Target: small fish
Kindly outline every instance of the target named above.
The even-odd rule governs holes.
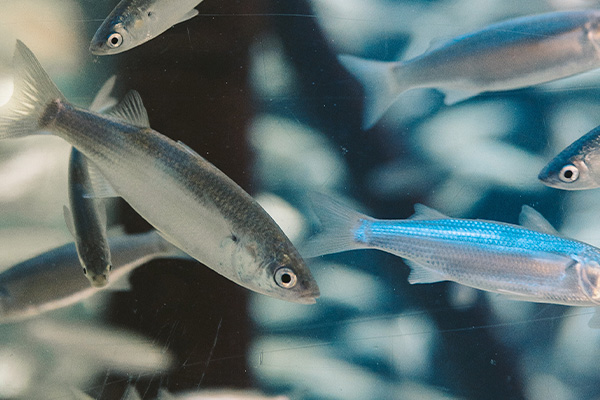
[[[401,93],[414,88],[438,88],[446,93],[445,103],[452,104],[482,92],[510,90],[540,84],[595,69],[600,67],[600,10],[555,12],[518,18],[491,25],[481,30],[460,36],[433,47],[423,54],[407,61],[397,62],[383,62],[363,59],[349,55],[339,55],[338,60],[364,87],[366,99],[363,128],[367,129],[373,126]]]
[[[106,116],[70,105],[50,79],[33,54],[22,42],[18,41],[14,61],[15,72],[13,96],[6,106],[0,109],[0,138],[28,136],[43,131],[50,132],[64,139],[86,156],[100,172],[94,184],[94,195],[98,197],[120,196],[169,241],[191,256],[237,284],[257,292],[288,301],[303,303],[315,303],[319,290],[314,278],[295,248],[279,227],[260,205],[239,186],[214,166],[181,142],[176,142],[150,128],[146,111],[137,92],[133,91]]]
[[[325,231],[308,241],[303,252],[305,258],[356,249],[377,249],[402,257],[411,269],[408,281],[412,284],[453,281],[470,287],[506,295],[516,300],[579,306],[600,306],[600,249],[587,244],[560,236],[542,216],[530,207],[524,206],[519,219],[522,226],[490,221],[451,218],[420,204],[415,206],[416,214],[409,220],[378,220],[359,213],[324,195],[316,195],[312,203]],[[600,327],[600,316],[595,316],[590,325]]]
[[[82,274],[75,243],[69,243],[17,264],[0,274],[0,322],[10,322],[30,318],[55,309],[66,307],[92,296],[102,289],[90,286],[88,280]],[[148,233],[111,237],[108,242],[112,250],[113,267],[110,281],[105,288],[112,288],[130,272],[134,269],[156,258],[190,258],[163,238],[156,232],[152,231]]]
[[[70,209],[64,205],[64,215],[67,226],[74,239],[84,275],[88,278],[92,286],[102,287],[107,284],[111,266],[110,248],[108,244],[106,231],[107,227],[107,221],[105,205],[97,199],[93,198],[92,177],[90,176],[95,169],[92,165],[88,165],[87,159],[77,149],[72,148],[69,164],[69,172],[68,181]],[[114,86],[115,80],[114,75],[104,84],[103,88],[99,91],[90,108],[95,111],[99,111],[108,103],[112,103],[113,99],[108,96]]]
[[[113,10],[103,22],[94,35],[90,45],[90,51],[96,55],[109,55],[124,52],[142,44],[158,36],[176,24],[190,19],[198,15],[198,11],[193,8],[203,1],[201,0],[121,0]]]
[[[574,142],[562,151],[545,166],[538,175],[538,179],[548,186],[560,189],[569,190],[579,190],[592,189],[600,187],[600,127],[596,127]]]

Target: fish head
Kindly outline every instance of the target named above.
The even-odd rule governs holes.
[[[579,283],[585,293],[593,303],[600,304],[600,257],[596,257],[596,259],[587,258],[579,261]]]
[[[580,190],[591,189],[600,187],[600,141],[599,139],[600,129],[597,128],[573,143],[561,152],[544,167],[539,174],[538,177],[545,185],[559,189],[570,190]]]
[[[233,263],[233,267],[241,284],[254,291],[276,298],[292,302],[307,304],[314,304],[319,296],[319,288],[308,267],[293,245],[281,231],[269,240],[263,240],[252,237],[248,239],[239,241]]]
[[[131,9],[123,10],[116,8],[106,19],[97,30],[92,39],[89,48],[92,54],[99,55],[112,55],[127,51],[143,43],[151,38],[145,31],[148,24],[144,22],[148,17],[143,10],[137,9]]]
[[[84,274],[92,286],[99,288],[106,286],[108,284],[110,271],[112,270],[112,266],[110,262],[110,255],[104,252],[98,255],[86,254],[85,253],[81,255],[80,260]]]

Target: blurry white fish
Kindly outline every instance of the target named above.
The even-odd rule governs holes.
[[[193,257],[222,275],[246,288],[284,300],[303,303],[314,303],[320,291],[309,270],[293,245],[273,220],[252,197],[218,169],[188,147],[149,128],[146,111],[137,92],[132,92],[110,112],[115,117],[102,115],[72,106],[53,83],[29,49],[18,40],[14,59],[15,75],[14,92],[10,101],[0,112],[0,138],[19,137],[35,134],[43,130],[52,132],[70,143],[86,156],[99,170],[106,182],[94,182],[94,195],[100,197],[121,196],[169,241]],[[136,121],[131,125],[122,121]]]
[[[567,190],[577,190],[592,189],[600,187],[600,127],[596,127],[574,142],[562,151],[547,164],[540,172],[538,177],[545,185],[556,188]]]
[[[174,25],[192,18],[199,13],[194,7],[203,1],[201,0],[121,0],[97,30],[90,44],[90,51],[97,55],[107,55],[121,53],[146,42],[163,33]]]
[[[420,56],[401,62],[384,62],[362,59],[348,55],[340,55],[339,60],[346,69],[355,76],[364,88],[366,101],[363,124],[364,129],[372,127],[401,93],[414,88],[438,88],[446,93],[446,103],[451,104],[482,92],[508,90],[530,86],[566,77],[600,67],[600,10],[555,12],[518,18],[491,25],[481,30],[457,37],[434,47]]]
[[[92,286],[103,287],[108,283],[108,278],[111,268],[110,248],[108,244],[106,231],[107,225],[106,209],[104,203],[93,197],[92,179],[91,175],[95,169],[77,149],[72,148],[69,164],[68,184],[70,209],[65,206],[64,211],[65,221],[70,232],[74,238],[78,254],[83,270],[84,275],[88,278]],[[112,76],[103,86],[90,106],[91,110],[98,111],[114,102],[109,96],[117,77]]]
[[[578,241],[561,237],[542,216],[530,207],[524,206],[520,216],[521,226],[504,223],[480,220],[454,219],[419,204],[415,206],[416,214],[409,220],[378,220],[361,214],[324,195],[314,195],[314,208],[322,223],[323,231],[306,244],[303,254],[308,257],[356,249],[377,249],[402,257],[411,269],[408,279],[410,284],[452,281],[474,288],[507,295],[516,300],[582,306],[600,306],[600,249]],[[600,316],[591,323],[600,326]]]
[[[59,308],[66,307],[89,297],[102,290],[91,286],[86,278],[80,272],[81,268],[74,243],[69,243],[22,262],[0,273],[0,322],[9,322],[29,318]],[[134,269],[156,258],[166,257],[189,258],[188,256],[162,238],[157,232],[152,231],[144,234],[126,235],[110,238],[108,242],[112,250],[113,266],[110,283],[108,283],[107,288],[113,287],[119,279],[123,279]]]
[[[158,395],[157,400],[289,400],[288,396],[267,396],[255,390],[229,389],[208,389],[197,391],[191,391],[183,393],[178,393],[174,394],[170,393],[165,389],[160,389]]]

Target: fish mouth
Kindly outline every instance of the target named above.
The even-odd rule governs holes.
[[[104,274],[100,274],[92,277],[91,277],[90,281],[92,285],[93,286],[97,288],[105,287],[108,283],[108,277]]]

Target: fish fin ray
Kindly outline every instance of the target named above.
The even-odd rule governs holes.
[[[178,140],[177,143],[180,147],[189,153],[195,156],[200,157],[201,157],[197,152],[181,141]]]
[[[349,55],[339,55],[338,60],[350,74],[356,78],[364,89],[365,98],[364,113],[362,128],[366,130],[371,128],[384,115],[387,110],[395,101],[399,94],[411,87],[399,88],[393,73],[393,66],[400,64],[398,63],[377,61],[364,59]]]
[[[300,254],[307,258],[316,257],[321,255],[341,252],[354,249],[369,247],[356,241],[354,231],[360,224],[361,220],[372,220],[372,218],[357,212],[339,201],[329,196],[322,193],[310,193],[309,198],[313,206],[313,210],[320,221],[322,230],[312,237],[307,239],[300,247]]]
[[[141,97],[137,91],[131,89],[115,107],[106,114],[127,122],[133,125],[141,127],[150,127],[149,119],[146,108],[144,106]]]
[[[13,93],[8,103],[0,109],[0,139],[26,136],[42,132],[44,128],[40,122],[49,104],[54,100],[66,101],[64,96],[52,81],[35,56],[23,42],[17,40],[13,61],[14,75],[14,86]]]
[[[415,213],[408,219],[419,220],[432,220],[447,219],[451,218],[434,209],[419,203],[414,205]]]
[[[559,232],[537,211],[531,207],[523,204],[521,212],[519,216],[519,224],[524,227],[541,233],[551,234],[556,236],[560,236]]]
[[[110,95],[114,88],[116,81],[116,75],[113,75],[105,82],[99,91],[98,91],[89,108],[90,111],[101,113],[109,108],[114,107],[117,103],[117,99],[111,96]]]
[[[183,15],[175,24],[178,24],[188,20],[191,19],[199,14],[198,10],[194,9],[190,10]]]
[[[104,198],[121,197],[114,189],[104,176],[93,163],[89,160],[87,160],[87,165],[89,177],[89,180],[91,188],[90,192],[83,196],[86,198]],[[106,207],[102,205],[104,208]],[[106,219],[106,215],[104,218]]]
[[[72,214],[69,208],[65,205],[63,205],[63,213],[66,225],[70,233],[74,239],[76,239],[76,235],[74,225]]]
[[[404,259],[405,263],[409,266],[411,270],[407,280],[411,284],[419,284],[434,283],[448,280],[444,275],[437,271],[432,270],[429,266],[414,260],[410,260]]]

